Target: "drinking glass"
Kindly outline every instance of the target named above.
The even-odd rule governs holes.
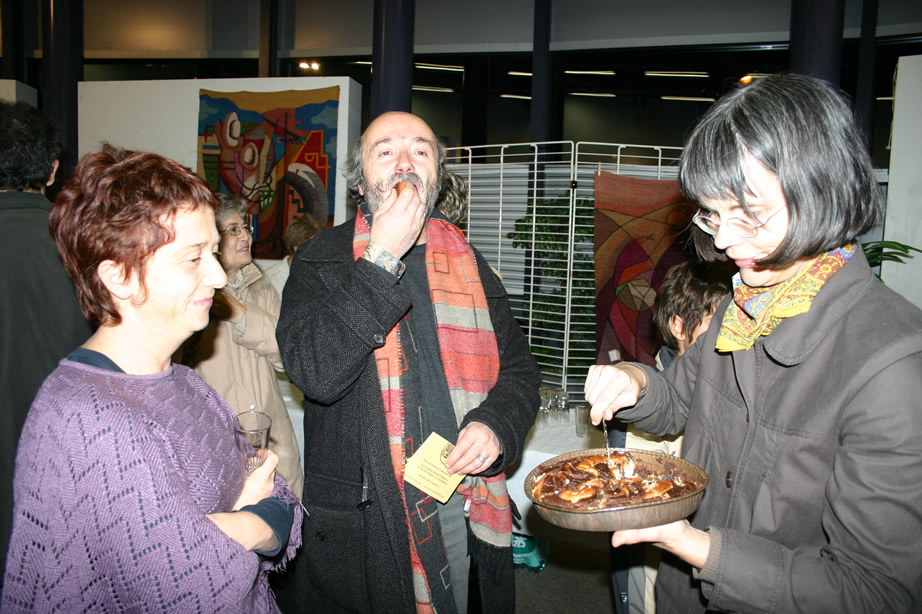
[[[546,424],[550,421],[551,407],[553,400],[552,394],[553,390],[547,387],[541,387],[539,391],[540,402],[536,418],[536,425]]]
[[[255,410],[249,410],[236,415],[236,428],[238,435],[237,440],[243,454],[247,475],[261,466],[265,459],[269,444],[269,437],[272,421],[270,416],[263,412]]]
[[[560,423],[569,423],[570,419],[570,405],[568,392],[562,389],[556,389],[553,391],[554,399],[552,409],[556,416],[556,421]]]
[[[575,429],[576,435],[581,437],[587,435],[590,416],[590,411],[591,407],[589,403],[585,402],[579,402],[574,404],[573,409],[574,409]]]

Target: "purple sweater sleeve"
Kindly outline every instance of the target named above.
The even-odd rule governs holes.
[[[205,514],[229,510],[242,486],[243,472],[224,402],[189,370],[176,367],[164,376],[126,376],[65,362],[48,379],[34,402],[20,441],[14,483],[14,523],[3,590],[2,611],[226,611],[277,612],[265,572],[289,559],[301,540],[290,541],[281,562],[267,564],[223,534]],[[272,495],[289,503],[297,500],[280,478]],[[291,533],[300,537],[301,508],[297,510]]]

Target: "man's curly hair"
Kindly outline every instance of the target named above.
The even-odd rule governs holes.
[[[43,113],[24,102],[0,102],[0,164],[0,189],[22,191],[38,191],[45,187],[52,173],[54,162],[60,158],[62,149],[55,124]]]

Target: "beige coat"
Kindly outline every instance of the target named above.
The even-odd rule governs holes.
[[[270,433],[270,447],[279,457],[278,473],[287,481],[292,491],[301,497],[303,486],[303,474],[298,444],[289,416],[277,383],[276,372],[283,369],[275,334],[280,308],[280,297],[254,263],[242,268],[243,282],[235,293],[230,285],[226,286],[247,309],[244,331],[228,321],[212,320],[202,333],[193,337],[185,348],[185,361],[210,385],[225,398],[235,413],[246,411],[252,406],[273,418]]]

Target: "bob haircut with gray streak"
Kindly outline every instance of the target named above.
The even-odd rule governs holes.
[[[761,79],[727,94],[714,104],[692,132],[681,157],[679,176],[680,186],[686,196],[699,202],[728,199],[737,201],[751,215],[747,202],[746,160],[749,155],[777,176],[788,207],[789,225],[785,238],[774,252],[758,263],[762,266],[782,267],[850,243],[883,221],[884,205],[863,140],[850,107],[841,93],[826,82],[807,76],[788,74]],[[713,237],[694,227],[691,235],[699,253],[704,260],[719,260],[727,258],[714,245]]]

